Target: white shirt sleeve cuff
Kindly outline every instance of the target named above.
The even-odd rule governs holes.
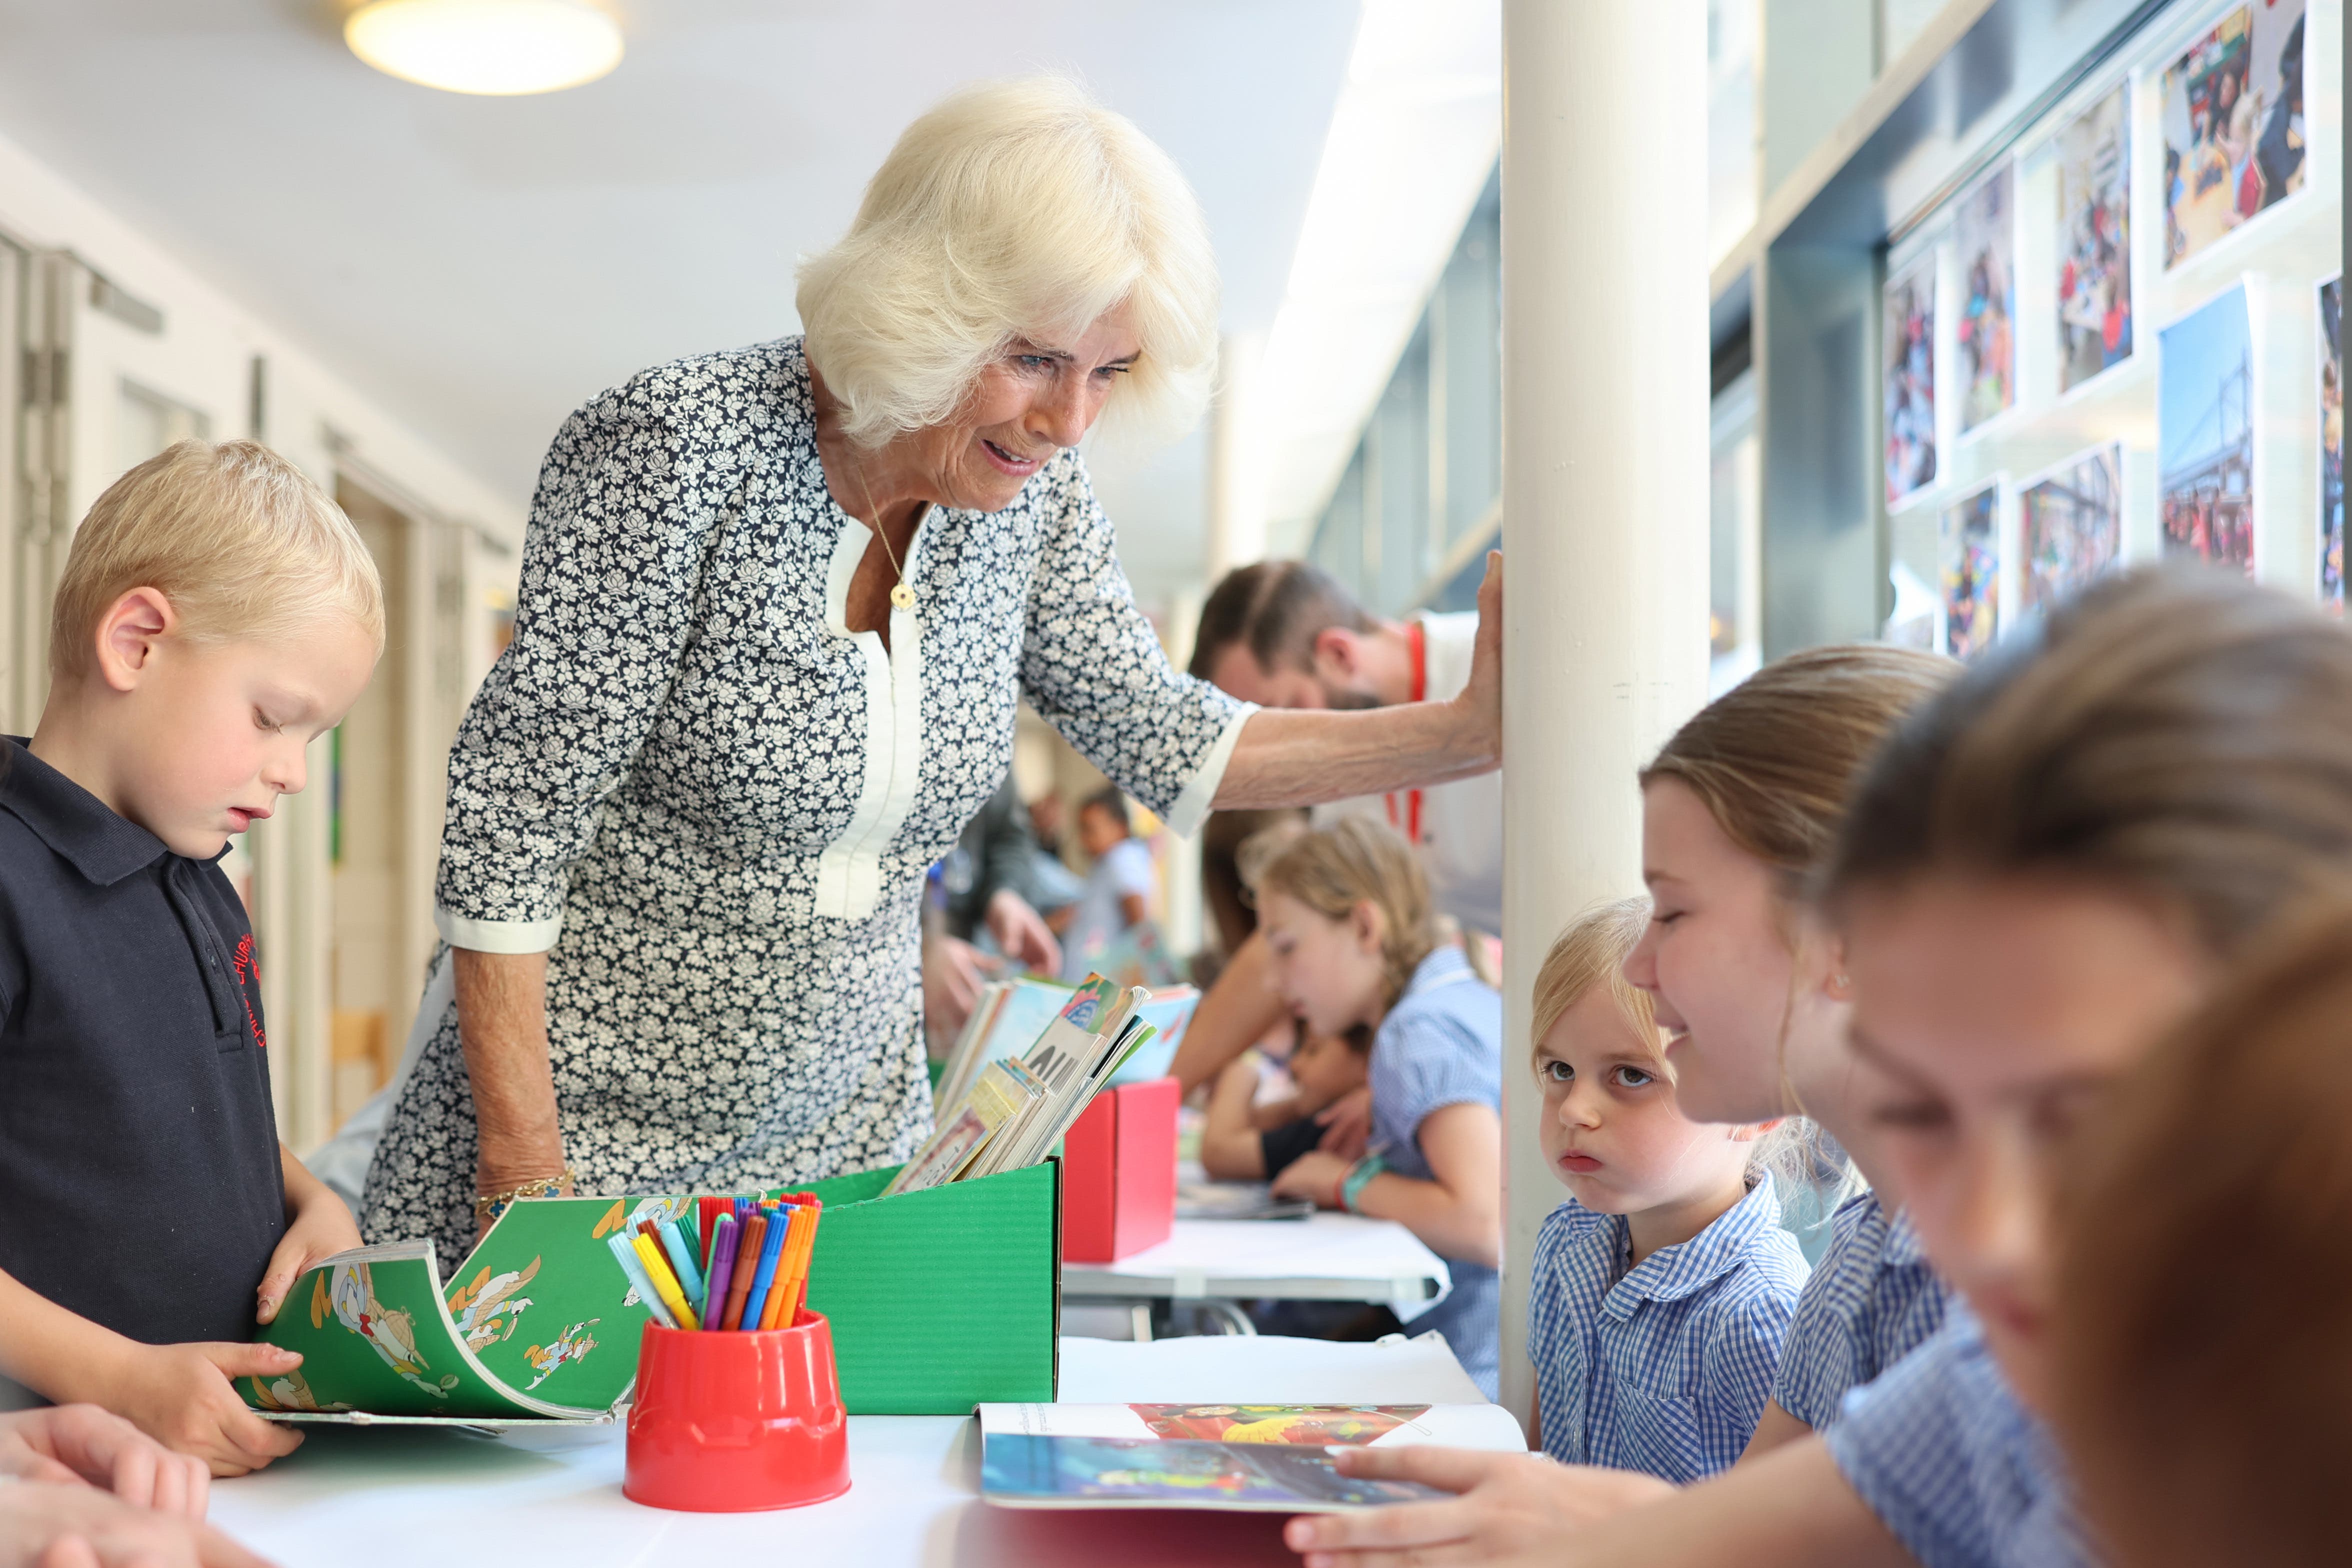
[[[1167,826],[1180,837],[1191,838],[1200,828],[1211,808],[1244,725],[1259,708],[1254,704],[1243,704],[1224,729],[1164,819]]]
[[[562,926],[562,915],[550,920],[512,921],[473,919],[436,907],[434,919],[438,934],[453,948],[488,953],[517,954],[546,952],[554,946]]]

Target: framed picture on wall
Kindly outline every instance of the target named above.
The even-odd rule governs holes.
[[[1887,502],[1891,507],[1934,482],[1937,469],[1935,359],[1936,255],[1933,249],[1888,279],[1883,292],[1882,355],[1885,483]]]
[[[1938,514],[1937,552],[1941,593],[1942,651],[1957,658],[1969,658],[1990,646],[1998,634],[2000,576],[2000,480],[1998,477],[1945,506]]]
[[[2245,285],[2242,282],[2160,332],[2158,419],[2159,511],[2164,556],[2192,557],[2252,574],[2254,567],[2251,331]]]
[[[2341,272],[2317,287],[2319,477],[2319,594],[2322,604],[2340,616],[2345,597],[2344,433],[2341,304]]]
[[[1954,226],[1958,270],[1959,315],[1954,326],[1961,430],[1971,430],[2011,407],[2015,400],[2015,225],[2013,165],[2005,160],[1998,170],[1959,198]]]
[[[2020,605],[2026,614],[2043,608],[2116,567],[2122,557],[2122,454],[2120,445],[2111,442],[2086,451],[2021,484],[2019,493],[2021,584]]]
[[[2133,352],[2133,300],[2130,267],[2128,88],[2121,84],[2068,124],[2056,139],[2059,197],[2057,303],[2060,336],[2059,390],[2063,395],[2130,357]]]
[[[2164,73],[2162,111],[2167,268],[2178,265],[2304,187],[2307,168],[2304,91],[2305,0],[2256,0],[2224,12]]]

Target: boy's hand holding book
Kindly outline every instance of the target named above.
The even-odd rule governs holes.
[[[329,1188],[304,1171],[308,1189],[299,1194],[291,1175],[299,1167],[289,1161],[288,1194],[290,1221],[274,1251],[257,1292],[257,1321],[264,1326],[273,1321],[288,1292],[308,1270],[337,1254],[362,1247],[363,1241],[346,1205]]]
[[[157,1346],[121,1339],[95,1371],[79,1382],[72,1394],[119,1413],[165,1447],[205,1462],[214,1477],[244,1475],[293,1451],[302,1442],[301,1433],[268,1422],[248,1408],[231,1381],[243,1376],[274,1376],[294,1370],[303,1360],[299,1354],[264,1343],[194,1342]]]

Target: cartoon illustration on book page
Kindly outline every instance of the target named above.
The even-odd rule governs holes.
[[[597,1346],[597,1342],[585,1331],[602,1320],[593,1319],[571,1326],[551,1344],[543,1347],[533,1345],[527,1350],[526,1357],[538,1374],[526,1388],[535,1389],[566,1362],[580,1363]]]
[[[488,1268],[483,1268],[473,1281],[451,1292],[447,1301],[457,1331],[470,1349],[477,1352],[513,1336],[521,1313],[533,1304],[529,1297],[519,1294],[539,1272],[542,1259],[535,1257],[526,1268],[492,1276]]]
[[[256,1376],[247,1379],[257,1400],[265,1410],[286,1412],[327,1413],[349,1411],[354,1407],[347,1402],[338,1402],[320,1405],[299,1369],[267,1380]]]
[[[368,1264],[339,1265],[334,1269],[328,1295],[335,1316],[348,1330],[362,1338],[384,1363],[406,1381],[436,1397],[444,1399],[460,1380],[454,1373],[435,1383],[426,1379],[429,1367],[415,1348],[413,1314],[404,1310],[384,1309],[376,1298]]]

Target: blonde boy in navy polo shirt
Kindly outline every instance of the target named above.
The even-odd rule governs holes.
[[[383,643],[382,588],[366,550],[344,515],[299,469],[255,443],[185,441],[126,473],[100,498],[76,535],[52,609],[50,692],[32,740],[0,740],[0,1373],[47,1399],[102,1405],[220,1475],[242,1474],[293,1449],[299,1437],[248,1412],[231,1379],[289,1371],[300,1358],[248,1342],[308,1266],[362,1242],[349,1212],[276,1138],[254,942],[241,903],[216,863],[231,838],[305,784],[305,745],[339,721],[364,688]]]

